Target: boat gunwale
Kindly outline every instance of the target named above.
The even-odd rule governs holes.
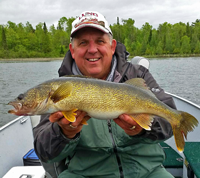
[[[11,121],[1,127],[0,128],[0,133],[2,131],[16,122],[20,120],[21,120],[20,122],[22,125],[25,121],[26,123],[26,121],[28,118],[26,120],[23,118],[28,117],[30,118],[30,116],[20,116]]]
[[[187,103],[197,108],[198,109],[200,109],[200,107],[197,103],[196,105],[195,103],[188,100],[184,98],[174,94],[168,93],[170,92],[164,92],[172,96],[173,97],[183,101],[186,103]]]

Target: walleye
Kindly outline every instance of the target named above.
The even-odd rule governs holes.
[[[100,119],[113,119],[122,114],[127,114],[139,124],[143,128],[147,130],[151,130],[151,124],[153,121],[154,116],[159,116],[167,120],[171,124],[176,144],[178,151],[183,152],[185,143],[184,137],[187,138],[188,132],[193,131],[194,127],[198,125],[198,120],[191,115],[185,112],[175,110],[166,105],[156,98],[155,96],[147,87],[144,80],[140,78],[131,79],[123,83],[117,83],[86,77],[62,77],[44,82],[30,89],[23,94],[20,94],[15,100],[10,102],[9,104],[16,108],[7,112],[17,115],[39,115],[47,113],[52,113],[57,111],[61,111],[67,120],[71,122],[75,121],[76,110],[81,110],[86,112],[90,117]]]

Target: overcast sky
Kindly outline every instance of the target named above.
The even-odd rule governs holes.
[[[126,19],[131,18],[135,20],[135,27],[141,28],[144,23],[147,22],[155,28],[157,28],[159,24],[166,22],[173,24],[180,22],[187,23],[187,22],[191,23],[196,21],[196,19],[200,19],[200,0],[0,0],[0,24],[5,24],[9,21],[13,22],[17,24],[21,22],[25,25],[27,21],[32,24],[34,28],[40,22],[45,22],[49,28],[53,23],[56,27],[58,22],[61,17],[74,17],[78,16],[82,12],[88,10],[94,10],[99,12],[103,14],[107,19],[110,25],[116,23],[117,17],[119,17],[121,23],[121,19]]]

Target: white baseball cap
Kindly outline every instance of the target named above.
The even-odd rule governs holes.
[[[109,26],[107,21],[103,15],[95,11],[85,11],[81,13],[79,17],[76,18],[72,23],[71,38],[74,34],[74,33],[81,29],[85,27],[92,27],[100,30],[106,33],[110,33],[112,36],[112,32]]]

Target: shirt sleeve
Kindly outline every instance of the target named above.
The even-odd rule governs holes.
[[[56,123],[51,123],[49,120],[49,115],[47,114],[41,116],[41,120],[39,124],[33,129],[34,137],[34,148],[39,159],[44,162],[48,162],[59,161],[63,159],[63,156],[67,157],[73,154],[73,151],[78,143],[80,135],[81,134],[77,134],[73,139],[69,139],[64,136],[58,124]]]

